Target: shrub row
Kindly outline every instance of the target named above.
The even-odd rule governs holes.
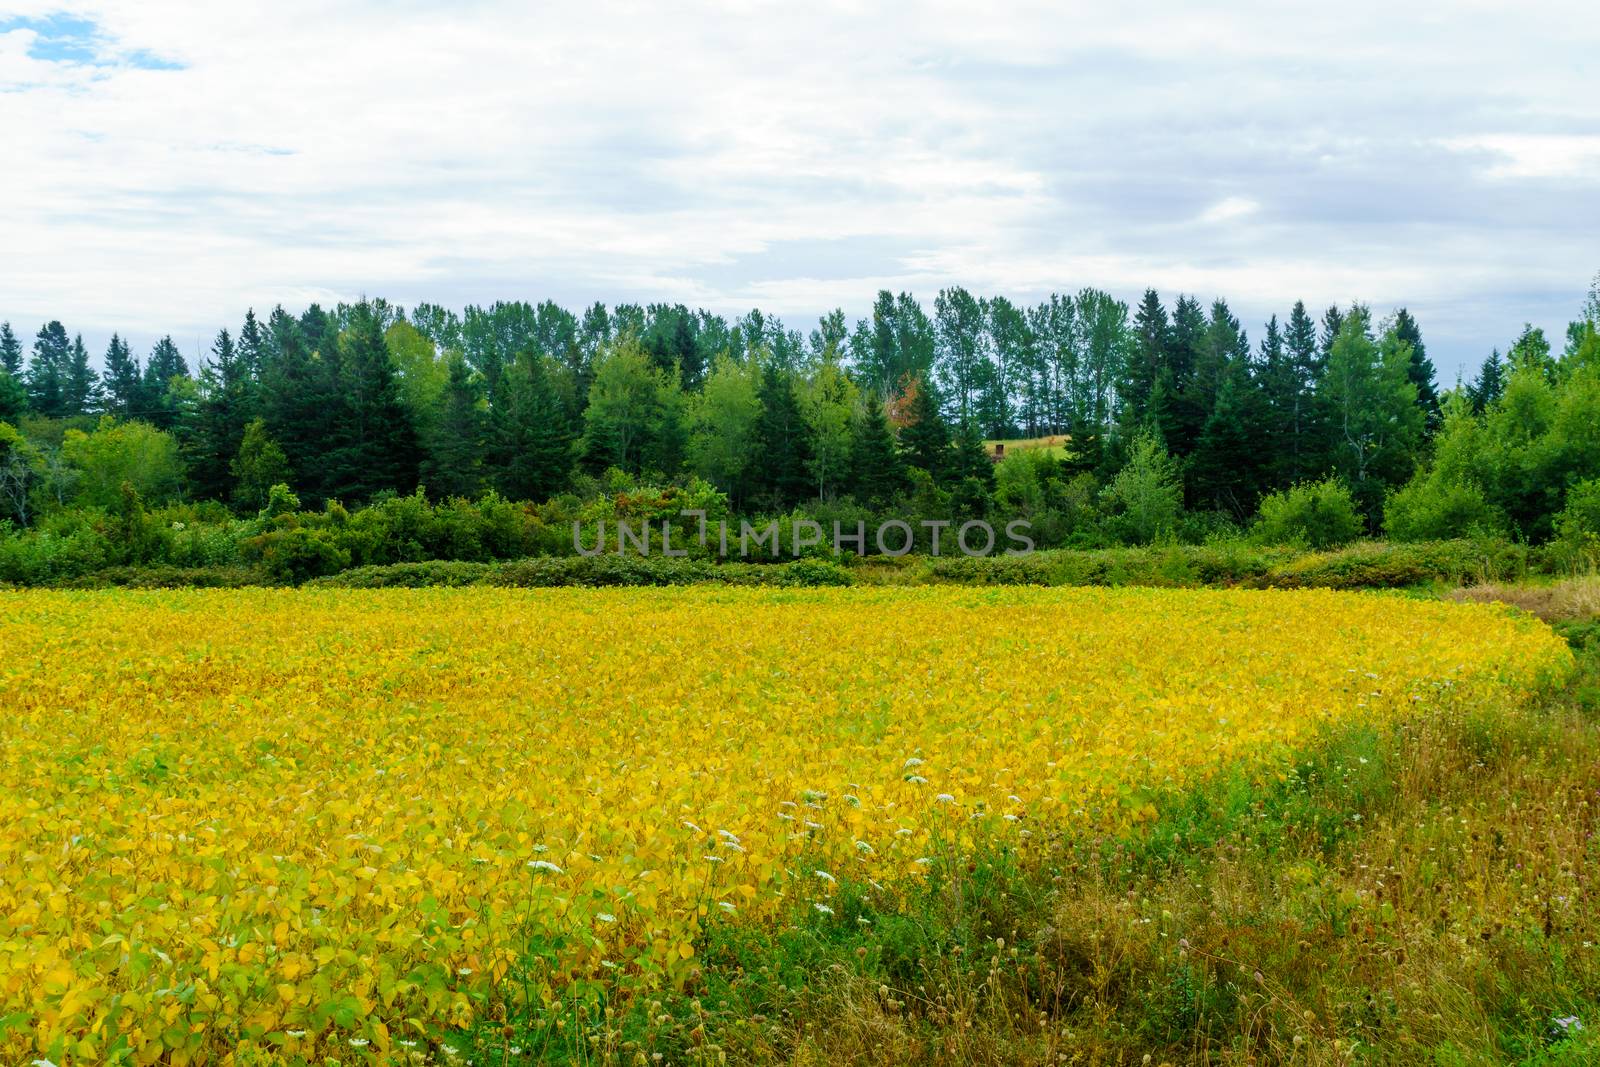
[[[479,585],[526,588],[687,585],[701,583],[737,586],[811,587],[862,584],[926,585],[1146,586],[1363,589],[1515,581],[1560,565],[1553,553],[1494,538],[1404,544],[1371,542],[1322,553],[1258,546],[1244,542],[1117,549],[1040,551],[1027,556],[866,558],[843,561],[806,557],[782,563],[714,562],[704,559],[625,556],[540,556],[511,561],[423,561],[361,566],[306,580],[303,585],[324,588],[455,587]],[[205,587],[293,584],[293,578],[260,566],[222,564],[190,567],[159,565],[105,567],[40,583],[59,588],[130,587],[134,588]]]
[[[1504,540],[1461,540],[1415,544],[1361,543],[1329,552],[1305,552],[1233,542],[1197,546],[1175,545],[1145,548],[1043,551],[1028,556],[920,559],[901,568],[901,575],[887,579],[914,584],[936,582],[978,585],[1018,584],[1104,586],[1133,585],[1194,587],[1205,586],[1239,586],[1263,588],[1401,588],[1432,584],[1516,580],[1545,565],[1543,554]]]
[[[333,576],[311,580],[306,585],[323,588],[368,588],[481,585],[522,588],[637,586],[671,586],[707,583],[744,586],[767,585],[789,587],[843,586],[854,583],[851,569],[834,561],[804,558],[781,564],[712,563],[705,560],[603,556],[599,557],[541,557],[502,563],[431,562],[355,568]]]

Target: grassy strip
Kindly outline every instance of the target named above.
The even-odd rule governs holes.
[[[1534,706],[1431,717],[1392,731],[1354,730],[1320,745],[1284,784],[1262,791],[1241,775],[1173,803],[1137,837],[1039,841],[1040,854],[1024,858],[1003,847],[935,863],[925,881],[894,891],[863,884],[839,884],[828,916],[799,901],[789,924],[773,930],[713,920],[698,949],[704,965],[691,989],[611,1004],[599,990],[545,1012],[504,1020],[462,1036],[460,1051],[477,1063],[1002,1063],[1031,1062],[1577,1064],[1600,1060],[1600,908],[1592,881],[1600,856],[1594,836],[1600,774],[1600,655],[1591,645],[1573,683]]]

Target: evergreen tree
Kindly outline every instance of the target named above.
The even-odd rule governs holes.
[[[67,371],[71,358],[71,342],[60,321],[52,320],[39,329],[35,339],[25,382],[32,411],[45,417],[58,418],[66,414]]]
[[[874,506],[883,506],[895,500],[906,489],[906,473],[882,402],[877,395],[869,393],[853,427],[851,455],[851,491],[859,501]]]
[[[1418,402],[1424,410],[1426,431],[1430,435],[1438,428],[1441,419],[1440,400],[1436,380],[1435,367],[1427,355],[1418,324],[1406,308],[1402,307],[1396,313],[1393,328],[1397,339],[1411,346],[1410,379],[1417,388]]]
[[[1484,361],[1475,380],[1466,390],[1474,414],[1482,415],[1498,401],[1503,394],[1505,382],[1504,365],[1497,347]]]
[[[341,499],[364,500],[382,491],[409,492],[417,483],[419,450],[409,412],[404,405],[391,356],[384,338],[384,324],[378,309],[370,301],[362,301],[351,308],[348,323],[336,340],[339,391],[337,415],[326,460],[331,495]]]
[[[438,413],[425,442],[422,475],[423,484],[438,500],[454,497],[474,498],[481,492],[483,482],[482,459],[485,443],[485,419],[479,386],[464,359],[457,354],[450,357],[447,378]]]
[[[1246,360],[1233,356],[1223,368],[1214,403],[1191,462],[1190,483],[1192,501],[1242,520],[1253,512],[1259,495],[1261,467],[1269,455],[1262,446],[1265,422],[1261,405],[1262,396],[1249,378]]]
[[[1277,317],[1273,314],[1266,325],[1265,333],[1257,354],[1257,383],[1260,394],[1263,439],[1261,446],[1268,460],[1263,469],[1263,487],[1289,484],[1283,458],[1287,452],[1297,387],[1291,363]]]
[[[258,383],[261,378],[266,353],[267,335],[251,308],[247,310],[246,316],[238,338],[237,347],[240,377],[251,383]]]
[[[1321,378],[1324,364],[1318,342],[1315,324],[1300,300],[1293,307],[1284,337],[1285,352],[1293,388],[1290,405],[1286,413],[1285,435],[1280,453],[1279,484],[1292,485],[1311,477],[1321,461],[1320,450],[1323,439],[1316,388]]]
[[[298,317],[301,336],[309,350],[331,364],[335,363],[338,330],[331,317],[317,303],[313,303]]]
[[[992,495],[995,488],[994,463],[986,449],[980,428],[970,420],[957,431],[950,454],[949,469],[949,479],[959,497],[967,483],[976,483],[985,498]]]
[[[189,379],[189,370],[181,354],[169,335],[161,339],[153,348],[144,370],[142,418],[161,429],[170,430],[176,426],[181,415],[182,399],[187,393],[185,386]]]
[[[572,470],[573,436],[566,409],[553,384],[548,360],[525,352],[503,374],[504,403],[495,409],[493,427],[494,481],[501,492],[512,499],[546,501],[564,488]],[[589,410],[598,419],[611,402],[608,386],[597,376],[593,388],[605,394],[598,412],[592,403]],[[647,420],[652,412],[653,392],[647,392],[637,414]],[[634,349],[634,358],[648,386],[654,387],[643,356]],[[617,457],[625,462],[629,453],[640,455],[643,450],[636,444],[625,447]]]
[[[141,368],[127,343],[114,332],[104,358],[103,389],[105,408],[108,413],[122,420],[142,417],[145,397]]]
[[[20,380],[22,376],[22,346],[9,321],[0,322],[0,371]]]
[[[90,365],[87,349],[80,334],[75,337],[70,350],[63,380],[62,414],[69,416],[82,416],[90,414],[98,405],[100,400],[99,377]]]
[[[1135,314],[1129,356],[1126,362],[1121,388],[1122,424],[1130,429],[1146,425],[1155,419],[1152,401],[1156,391],[1157,382],[1167,365],[1167,357],[1173,341],[1168,317],[1156,290],[1147,288]]]
[[[309,349],[299,321],[277,306],[267,319],[263,352],[261,409],[269,435],[280,445],[296,478],[294,488],[310,500],[326,500],[329,480],[325,453],[334,438],[338,391],[336,366]]]
[[[677,374],[684,389],[693,391],[700,387],[705,369],[697,343],[698,317],[682,304],[672,305],[657,304],[649,306],[647,325],[638,342],[658,370]]]
[[[27,389],[21,380],[6,370],[0,368],[0,423],[15,423],[26,413],[28,405]],[[5,477],[0,473],[0,480]]]
[[[1325,312],[1321,321],[1320,348],[1320,356],[1324,364],[1329,358],[1334,344],[1342,331],[1345,315],[1336,304],[1329,306]]]
[[[253,398],[233,339],[227,330],[222,329],[212,345],[211,359],[201,363],[194,406],[180,422],[180,436],[188,463],[191,482],[197,494],[206,499],[228,499],[232,494],[232,463],[239,455],[247,427],[255,416]]]
[[[759,459],[754,471],[753,486],[755,492],[778,508],[786,508],[808,496],[810,487],[806,422],[795,392],[792,376],[777,365],[776,361],[769,361],[763,369],[758,395],[761,403],[761,414],[756,427],[756,437]]]
[[[943,483],[951,473],[950,468],[952,458],[950,432],[941,414],[937,388],[930,382],[914,381],[907,387],[912,393],[907,409],[909,421],[900,431],[899,442],[906,464],[926,471],[937,483]]]
[[[1197,300],[1188,296],[1180,296],[1175,305],[1172,322],[1171,341],[1163,371],[1158,377],[1160,403],[1153,403],[1161,439],[1174,456],[1183,457],[1193,452],[1210,411],[1204,389],[1196,385],[1196,369],[1207,343],[1208,327],[1204,312]]]

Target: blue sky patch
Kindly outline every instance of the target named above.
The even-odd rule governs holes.
[[[145,49],[118,54],[113,47],[115,42],[106,36],[93,20],[67,14],[57,14],[43,17],[0,19],[0,34],[23,30],[31,31],[36,35],[28,51],[29,57],[41,61],[102,67],[126,67],[155,70],[180,70],[184,65],[163,58]]]

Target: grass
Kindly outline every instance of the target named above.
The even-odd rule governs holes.
[[[997,445],[1003,445],[1006,453],[1028,450],[1045,450],[1058,459],[1065,459],[1068,454],[1068,445],[1071,439],[1068,435],[1059,434],[1030,438],[984,440],[984,449],[992,455]]]
[[[1510,583],[1487,583],[1457,590],[1452,595],[1457,600],[1482,603],[1504,603],[1535,615],[1548,622],[1579,622],[1600,617],[1600,575],[1585,575],[1541,585]]]
[[[476,1062],[887,1064],[1102,1063],[1556,1065],[1600,1063],[1600,904],[1593,881],[1600,864],[1600,654],[1582,596],[1564,594],[1550,617],[1580,645],[1580,670],[1570,684],[1528,706],[1422,718],[1388,734],[1361,729],[1332,738],[1305,757],[1289,780],[1266,790],[1244,780],[1223,781],[1170,810],[1137,839],[1040,838],[1030,857],[998,849],[938,859],[924,883],[899,892],[870,885],[843,886],[831,916],[800,906],[778,930],[716,922],[698,947],[702,967],[688,987],[646,1002],[610,1003],[596,990],[535,1016],[501,1020],[462,1036],[462,1051]]]

